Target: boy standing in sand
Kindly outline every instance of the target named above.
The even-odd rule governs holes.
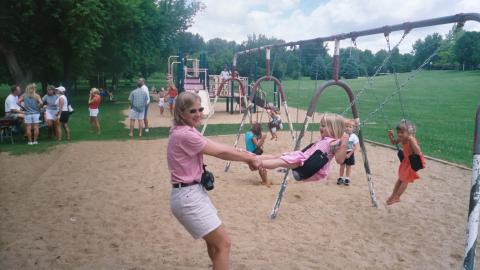
[[[351,168],[355,163],[354,153],[357,148],[359,143],[359,139],[357,135],[353,132],[355,125],[355,121],[350,119],[345,122],[345,131],[349,136],[347,152],[346,158],[344,162],[340,166],[340,176],[337,180],[337,185],[342,185],[348,186],[350,183]],[[345,172],[345,177],[343,176]]]

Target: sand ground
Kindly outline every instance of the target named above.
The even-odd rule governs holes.
[[[338,165],[334,166],[328,180],[311,183],[289,183],[277,220],[270,220],[269,215],[283,174],[273,171],[269,175],[274,184],[270,189],[260,185],[257,172],[250,172],[245,164],[234,163],[229,172],[223,172],[224,162],[207,156],[205,162],[216,177],[216,186],[210,195],[232,240],[231,263],[233,269],[457,269],[461,266],[471,172],[431,161],[421,173],[422,179],[410,186],[399,204],[387,208],[384,203],[394,185],[398,162],[394,151],[367,144],[379,206],[378,210],[371,207],[360,155],[354,168],[351,187],[336,186]],[[172,215],[169,208],[169,176],[166,163],[166,139],[161,140],[110,142],[84,142],[60,146],[48,153],[19,156],[0,154],[0,269],[207,269],[210,265],[204,241],[194,241]],[[268,153],[287,151],[290,145],[288,133],[282,133],[278,142],[268,141],[264,150]],[[212,137],[213,140],[233,144],[234,136]]]
[[[238,106],[233,114],[231,114],[226,112],[226,103],[221,101],[220,101],[215,104],[215,114],[208,120],[208,124],[240,123],[243,115],[239,113]],[[150,127],[167,127],[171,126],[172,120],[173,118],[167,108],[166,108],[163,116],[160,115],[160,111],[157,103],[153,102],[149,104],[148,118]],[[289,107],[288,110],[292,123],[303,123],[306,114],[306,110],[299,109],[297,114],[297,108]],[[252,116],[253,121],[264,123],[268,122],[268,115],[263,109],[259,109],[258,113],[254,113]],[[281,107],[280,114],[284,123],[287,123],[287,118],[283,106]],[[126,117],[124,121],[125,126],[129,127],[129,118],[128,120],[129,109],[123,111]]]

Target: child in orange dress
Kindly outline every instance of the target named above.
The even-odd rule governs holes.
[[[394,138],[393,130],[389,130],[388,135],[391,143],[395,145],[401,143],[403,150],[403,159],[400,164],[398,171],[398,179],[391,195],[386,202],[388,206],[401,201],[400,197],[405,191],[409,183],[412,183],[420,177],[412,167],[410,159],[410,155],[418,155],[422,164],[422,168],[425,167],[425,159],[415,137],[416,130],[415,126],[412,122],[402,119],[396,128],[398,139]]]

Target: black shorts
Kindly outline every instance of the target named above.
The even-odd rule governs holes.
[[[343,165],[346,165],[351,166],[355,164],[355,160],[354,153],[352,153],[352,154],[348,159],[347,157],[343,163]]]
[[[69,118],[70,114],[70,112],[66,111],[62,111],[60,115],[59,121],[62,123],[68,123]]]

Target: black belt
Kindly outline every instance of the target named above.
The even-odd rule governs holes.
[[[177,188],[186,187],[199,184],[198,182],[193,182],[191,183],[182,183],[172,184],[173,189],[174,188]]]

